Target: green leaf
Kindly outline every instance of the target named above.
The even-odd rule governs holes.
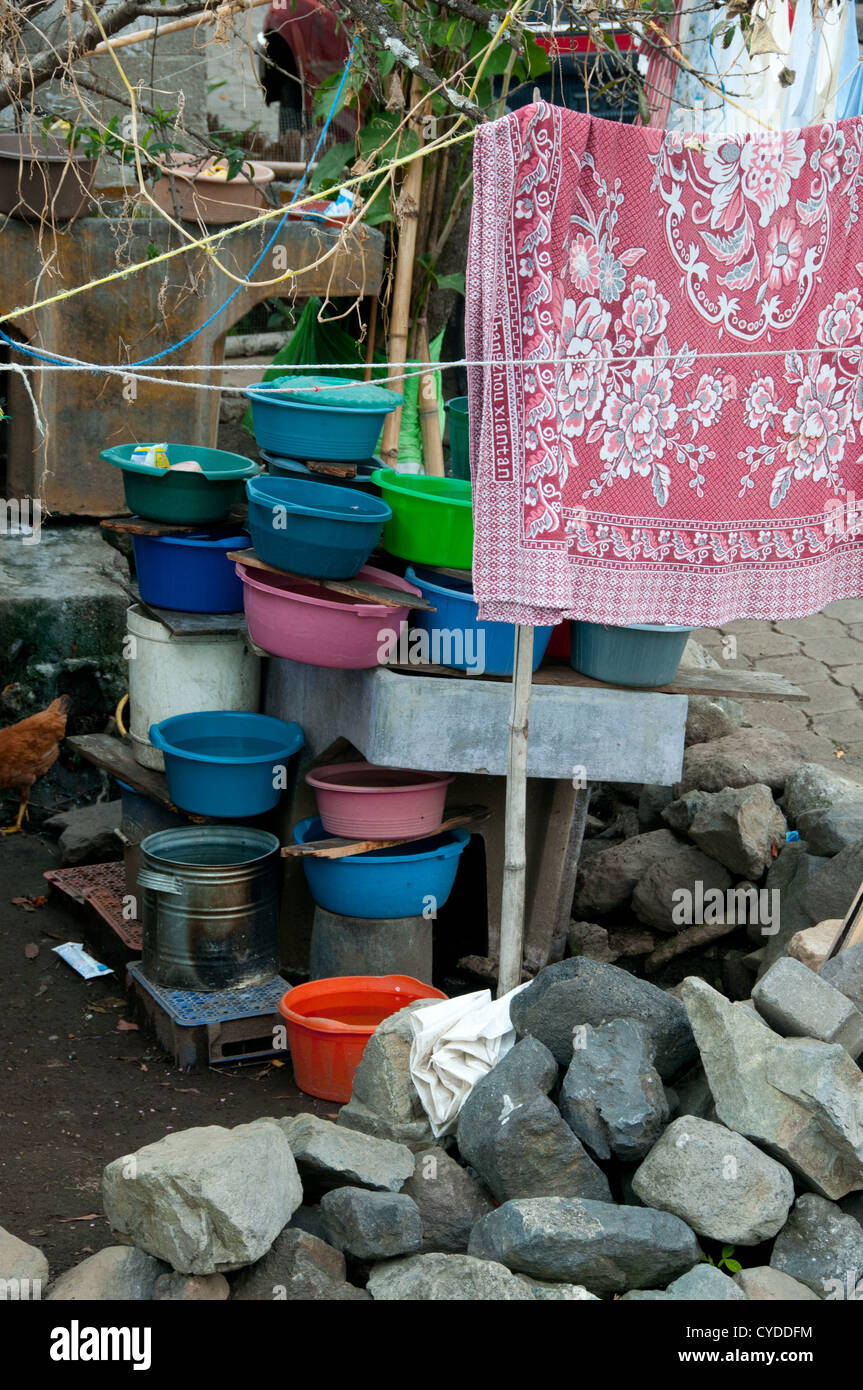
[[[543,48],[532,34],[525,33],[524,37],[527,62],[527,72],[528,78],[532,79],[547,73],[551,70],[551,63],[547,51]]]
[[[721,1256],[723,1260],[733,1255],[735,1246],[730,1244],[722,1247]]]
[[[320,159],[310,179],[310,186],[313,192],[331,186],[337,182],[346,166],[353,158],[355,148],[353,142],[342,142],[332,146]]]
[[[333,95],[341,80],[342,73],[335,72],[318,84],[315,94],[313,106],[313,116],[320,121],[325,120],[331,109],[335,115],[344,107],[347,94],[347,84],[333,108]]]
[[[640,118],[644,124],[648,123],[651,115],[650,108],[644,89],[639,85],[637,92],[637,101]]]
[[[461,272],[454,272],[440,276],[435,276],[436,287],[441,290],[452,289],[463,295],[465,294],[465,275]]]
[[[735,1274],[741,1271],[743,1267],[741,1263],[736,1260],[730,1259],[725,1261],[725,1265],[727,1269],[731,1274]]]

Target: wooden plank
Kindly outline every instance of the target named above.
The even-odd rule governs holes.
[[[222,634],[234,635],[243,630],[245,623],[245,612],[219,614],[207,613],[191,613],[160,608],[147,604],[139,598],[137,602],[156,620],[160,622],[175,636],[180,637]]]
[[[203,528],[201,522],[195,525],[187,524],[156,522],[132,515],[105,518],[100,521],[100,527],[113,532],[156,537],[190,534],[200,532]],[[225,528],[226,535],[231,533],[232,527]]]
[[[661,687],[631,687],[596,681],[577,672],[567,665],[548,665],[533,673],[533,685],[578,688],[610,689],[643,693],[657,693],[722,696],[760,700],[782,700],[796,703],[808,700],[808,693],[776,673],[732,670],[727,672],[683,667],[673,682]],[[465,671],[432,664],[408,665],[390,662],[386,669],[401,674],[511,682],[511,677]]]
[[[103,734],[71,736],[65,742],[88,761],[101,768],[142,794],[195,823],[207,823],[207,817],[182,811],[169,797],[166,776],[157,770],[145,767],[137,762],[130,746],[111,736]]]
[[[227,558],[238,561],[251,568],[256,568],[271,573],[379,606],[398,607],[409,607],[433,612],[437,609],[423,598],[414,597],[400,590],[356,577],[349,580],[318,580],[277,568],[262,560],[251,549],[237,552],[228,552]]]
[[[327,859],[340,859],[380,849],[401,846],[438,835],[450,829],[471,824],[481,823],[490,816],[489,810],[481,806],[471,806],[451,813],[436,828],[406,838],[379,840],[365,840],[359,841],[338,837],[306,842],[300,845],[282,846],[281,855],[287,858],[298,858],[311,857]]]
[[[306,466],[310,472],[323,475],[346,479],[354,479],[357,474],[357,464],[341,463],[306,460]]]

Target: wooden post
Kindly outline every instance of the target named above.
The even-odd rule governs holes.
[[[427,474],[440,477],[445,475],[435,374],[433,370],[423,371],[419,381],[419,413],[422,438],[424,469]],[[426,319],[421,317],[418,321],[418,355],[423,364],[431,365],[431,361]]]
[[[505,819],[504,871],[501,916],[498,997],[507,993],[521,983],[526,881],[526,797],[529,709],[532,678],[534,632],[532,627],[517,625],[515,633],[511,712],[510,717]]]
[[[410,315],[410,302],[414,270],[423,167],[422,156],[418,155],[409,165],[398,199],[401,206],[401,224],[399,230],[395,275],[389,326],[389,354],[391,388],[400,393],[404,390],[403,374],[406,360]],[[395,467],[397,463],[401,412],[399,408],[387,414],[383,430],[381,456],[385,467]],[[423,90],[422,80],[414,75],[410,83],[409,110],[419,107]],[[419,139],[421,151],[423,141],[422,112],[418,110],[409,125]]]

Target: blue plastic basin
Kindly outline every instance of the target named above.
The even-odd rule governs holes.
[[[280,569],[302,576],[325,579],[353,578],[365,563],[380,539],[384,524],[392,515],[390,507],[379,498],[328,484],[292,478],[265,477],[248,481],[248,528],[258,557]]]
[[[337,404],[338,390],[321,394],[322,404],[294,400],[288,395],[276,395],[275,381],[252,384],[245,393],[251,403],[255,437],[260,449],[293,458],[333,461],[366,460],[374,454],[386,416],[402,403],[399,393],[390,392],[391,401],[378,409],[342,407]],[[338,378],[318,378],[322,381],[338,381]]]
[[[457,828],[424,840],[409,842],[395,850],[385,849],[333,860],[304,857],[303,864],[310,892],[318,905],[333,913],[367,919],[387,919],[420,915],[428,908],[439,909],[448,899],[455,880],[460,856],[471,837],[465,828]],[[294,829],[294,841],[298,844],[330,838],[317,817],[301,821]]]
[[[428,659],[435,663],[480,674],[511,675],[513,671],[515,628],[514,624],[480,621],[471,583],[449,576],[442,576],[430,569],[407,567],[405,579],[416,585],[435,607],[435,612],[419,610],[413,614],[412,625],[430,634]],[[534,629],[533,670],[538,668],[546,652],[554,626],[542,626]]]
[[[227,711],[183,713],[150,725],[149,742],[164,753],[169,795],[178,808],[188,812],[229,819],[239,819],[258,815],[275,807],[288,780],[282,770],[290,757],[299,751],[305,740],[299,725],[260,714]]]
[[[137,578],[141,598],[147,604],[171,610],[201,613],[233,613],[243,611],[243,586],[236,574],[235,563],[225,558],[229,552],[249,548],[251,544],[248,536],[242,533],[227,536],[222,532],[201,531],[193,535],[155,537],[135,535],[133,541]]]
[[[691,629],[683,626],[641,624],[622,627],[574,620],[571,625],[571,664],[576,671],[601,682],[631,687],[659,687],[674,681]]]

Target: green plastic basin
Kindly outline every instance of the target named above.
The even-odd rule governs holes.
[[[462,396],[449,399],[444,405],[449,421],[449,438],[453,476],[460,479],[470,479],[468,420],[468,396]]]
[[[391,469],[380,469],[371,474],[372,480],[380,487],[383,500],[392,508],[392,518],[385,524],[382,537],[384,548],[395,556],[425,565],[469,570],[472,566],[473,532],[471,483],[466,480],[433,476],[401,474]]]
[[[183,523],[214,523],[224,519],[232,505],[245,500],[244,480],[260,475],[261,467],[245,457],[224,451],[190,444],[167,444],[166,450],[170,464],[191,460],[197,461],[204,472],[177,472],[131,461],[136,444],[128,444],[107,449],[100,453],[101,459],[122,470],[126,505],[134,514],[153,521]]]

